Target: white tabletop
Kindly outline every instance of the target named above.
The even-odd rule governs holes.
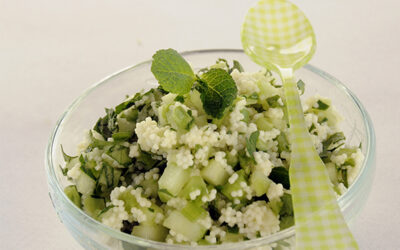
[[[10,1],[0,0],[0,201],[0,249],[81,249],[59,221],[49,199],[44,169],[44,149],[51,130],[64,109],[85,89],[95,82],[109,74],[122,68],[150,58],[157,49],[172,47],[179,51],[213,48],[241,48],[239,29],[246,10],[254,1],[233,0],[169,1],[158,0],[146,1],[133,0],[119,1],[91,0],[83,1],[72,0],[68,1],[41,0],[33,1]],[[362,249],[400,249],[399,225],[400,193],[399,123],[400,119],[399,103],[400,91],[398,74],[400,66],[400,2],[395,0],[380,1],[376,0],[330,1],[299,0],[295,1],[306,13],[314,26],[318,42],[318,49],[311,63],[334,75],[348,85],[366,107],[374,122],[377,138],[377,170],[370,197],[354,228],[354,233]]]

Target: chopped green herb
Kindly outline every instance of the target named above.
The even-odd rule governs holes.
[[[274,96],[267,98],[267,102],[269,106],[270,107],[274,108],[279,107],[281,106],[278,101],[279,101],[280,97],[279,95],[274,95]]]
[[[142,97],[141,93],[136,93],[135,95],[127,100],[120,104],[115,107],[115,113],[118,114],[124,110],[134,105],[134,103],[140,100],[143,96]]]
[[[230,233],[234,233],[235,234],[239,233],[239,227],[236,225],[232,226],[234,227],[227,226],[227,231]]]
[[[73,159],[77,157],[75,155],[75,157],[67,155],[64,150],[62,145],[61,144],[61,149],[63,156],[65,162],[67,163],[71,161]]]
[[[178,95],[174,100],[178,102],[184,103],[184,97],[180,95]]]
[[[106,139],[110,138],[115,130],[117,129],[116,122],[116,114],[113,109],[107,109],[106,107],[106,116],[103,116],[105,117],[99,119],[93,129],[97,132],[99,133]]]
[[[343,144],[344,144],[345,138],[343,132],[337,132],[328,137],[327,140],[323,141],[323,149],[325,150],[332,151],[334,150]]]
[[[195,76],[193,71],[191,67],[183,57],[176,51],[172,49],[158,50],[153,56],[153,62],[152,60],[151,70],[155,77],[158,81],[162,88],[166,91],[182,95],[188,93],[192,87],[195,80]]]
[[[297,84],[297,88],[300,90],[300,95],[303,95],[305,91],[305,84],[302,80],[298,80]]]
[[[292,196],[290,194],[284,193],[282,197],[281,196],[281,200],[283,204],[279,214],[282,216],[292,216],[293,214]]]
[[[317,106],[315,108],[319,110],[327,110],[329,107],[329,105],[320,100],[317,101]]]
[[[246,148],[251,158],[254,160],[254,158],[253,154],[256,150],[256,143],[258,139],[260,133],[257,129],[257,131],[253,132],[247,140],[246,138]]]
[[[230,74],[234,69],[236,69],[240,72],[244,72],[244,68],[242,66],[238,61],[234,60],[233,61],[233,65],[231,69],[229,71]]]
[[[314,129],[316,129],[315,125],[314,124],[313,122],[309,129],[310,134]]]
[[[290,189],[290,183],[288,170],[284,167],[274,167],[271,172],[269,176],[269,180],[270,179],[276,183],[281,183],[285,189]]]
[[[235,99],[237,94],[237,88],[235,83],[231,76],[224,70],[220,69],[212,69],[202,75],[198,86],[198,90],[200,93],[200,97],[203,104],[203,107],[207,114],[208,114],[215,118],[220,118],[223,116],[225,109],[231,105]]]

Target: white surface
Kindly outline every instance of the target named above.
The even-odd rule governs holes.
[[[47,186],[44,170],[44,150],[48,137],[58,118],[68,105],[85,89],[98,80],[117,70],[150,58],[157,49],[171,47],[180,51],[211,48],[240,48],[239,28],[246,10],[253,1],[202,0],[198,1],[75,1],[10,1],[0,0],[0,191],[0,240],[2,249],[80,249],[56,216],[47,193]],[[380,1],[376,0],[331,1],[297,0],[297,4],[305,11],[313,24],[317,35],[318,49],[311,63],[334,75],[348,85],[364,104],[372,117],[377,135],[377,169],[371,195],[365,208],[359,216],[354,232],[361,249],[400,249],[400,218],[397,213],[400,208],[399,134],[400,116],[399,108],[400,84],[398,75],[400,64],[400,2],[395,0]]]

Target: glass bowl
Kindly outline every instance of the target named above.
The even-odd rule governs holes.
[[[62,174],[59,166],[63,164],[63,159],[60,148],[61,143],[67,152],[76,152],[77,145],[81,142],[85,131],[94,125],[98,117],[103,116],[105,107],[114,107],[122,101],[127,94],[132,94],[142,89],[147,89],[158,85],[150,70],[151,60],[126,68],[102,80],[91,87],[75,100],[63,114],[59,120],[49,140],[46,152],[45,161],[50,196],[56,211],[61,220],[73,236],[84,248],[91,249],[230,249],[245,249],[257,247],[290,248],[294,243],[294,227],[283,230],[270,236],[242,242],[208,246],[171,245],[135,237],[110,228],[91,218],[73,204],[63,192],[63,188],[68,184]],[[295,72],[296,77],[303,80],[307,86],[305,96],[318,93],[331,99],[334,106],[343,116],[342,128],[346,136],[348,144],[357,146],[361,143],[365,158],[359,175],[347,192],[337,199],[346,221],[350,222],[359,212],[365,203],[371,187],[375,166],[375,137],[371,121],[365,109],[358,99],[346,86],[330,75],[311,65],[307,65]],[[195,70],[214,63],[219,58],[224,58],[230,61],[234,59],[239,61],[247,71],[257,71],[261,68],[254,63],[240,50],[222,49],[224,50],[201,50],[182,53],[183,57],[189,62]]]

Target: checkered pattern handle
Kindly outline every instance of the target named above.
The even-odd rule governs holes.
[[[358,249],[357,244],[347,226],[342,215],[325,166],[315,149],[304,120],[304,116],[296,84],[293,79],[289,79],[284,82],[284,89],[289,120],[290,128],[291,155],[290,168],[290,177],[296,228],[296,249]]]

